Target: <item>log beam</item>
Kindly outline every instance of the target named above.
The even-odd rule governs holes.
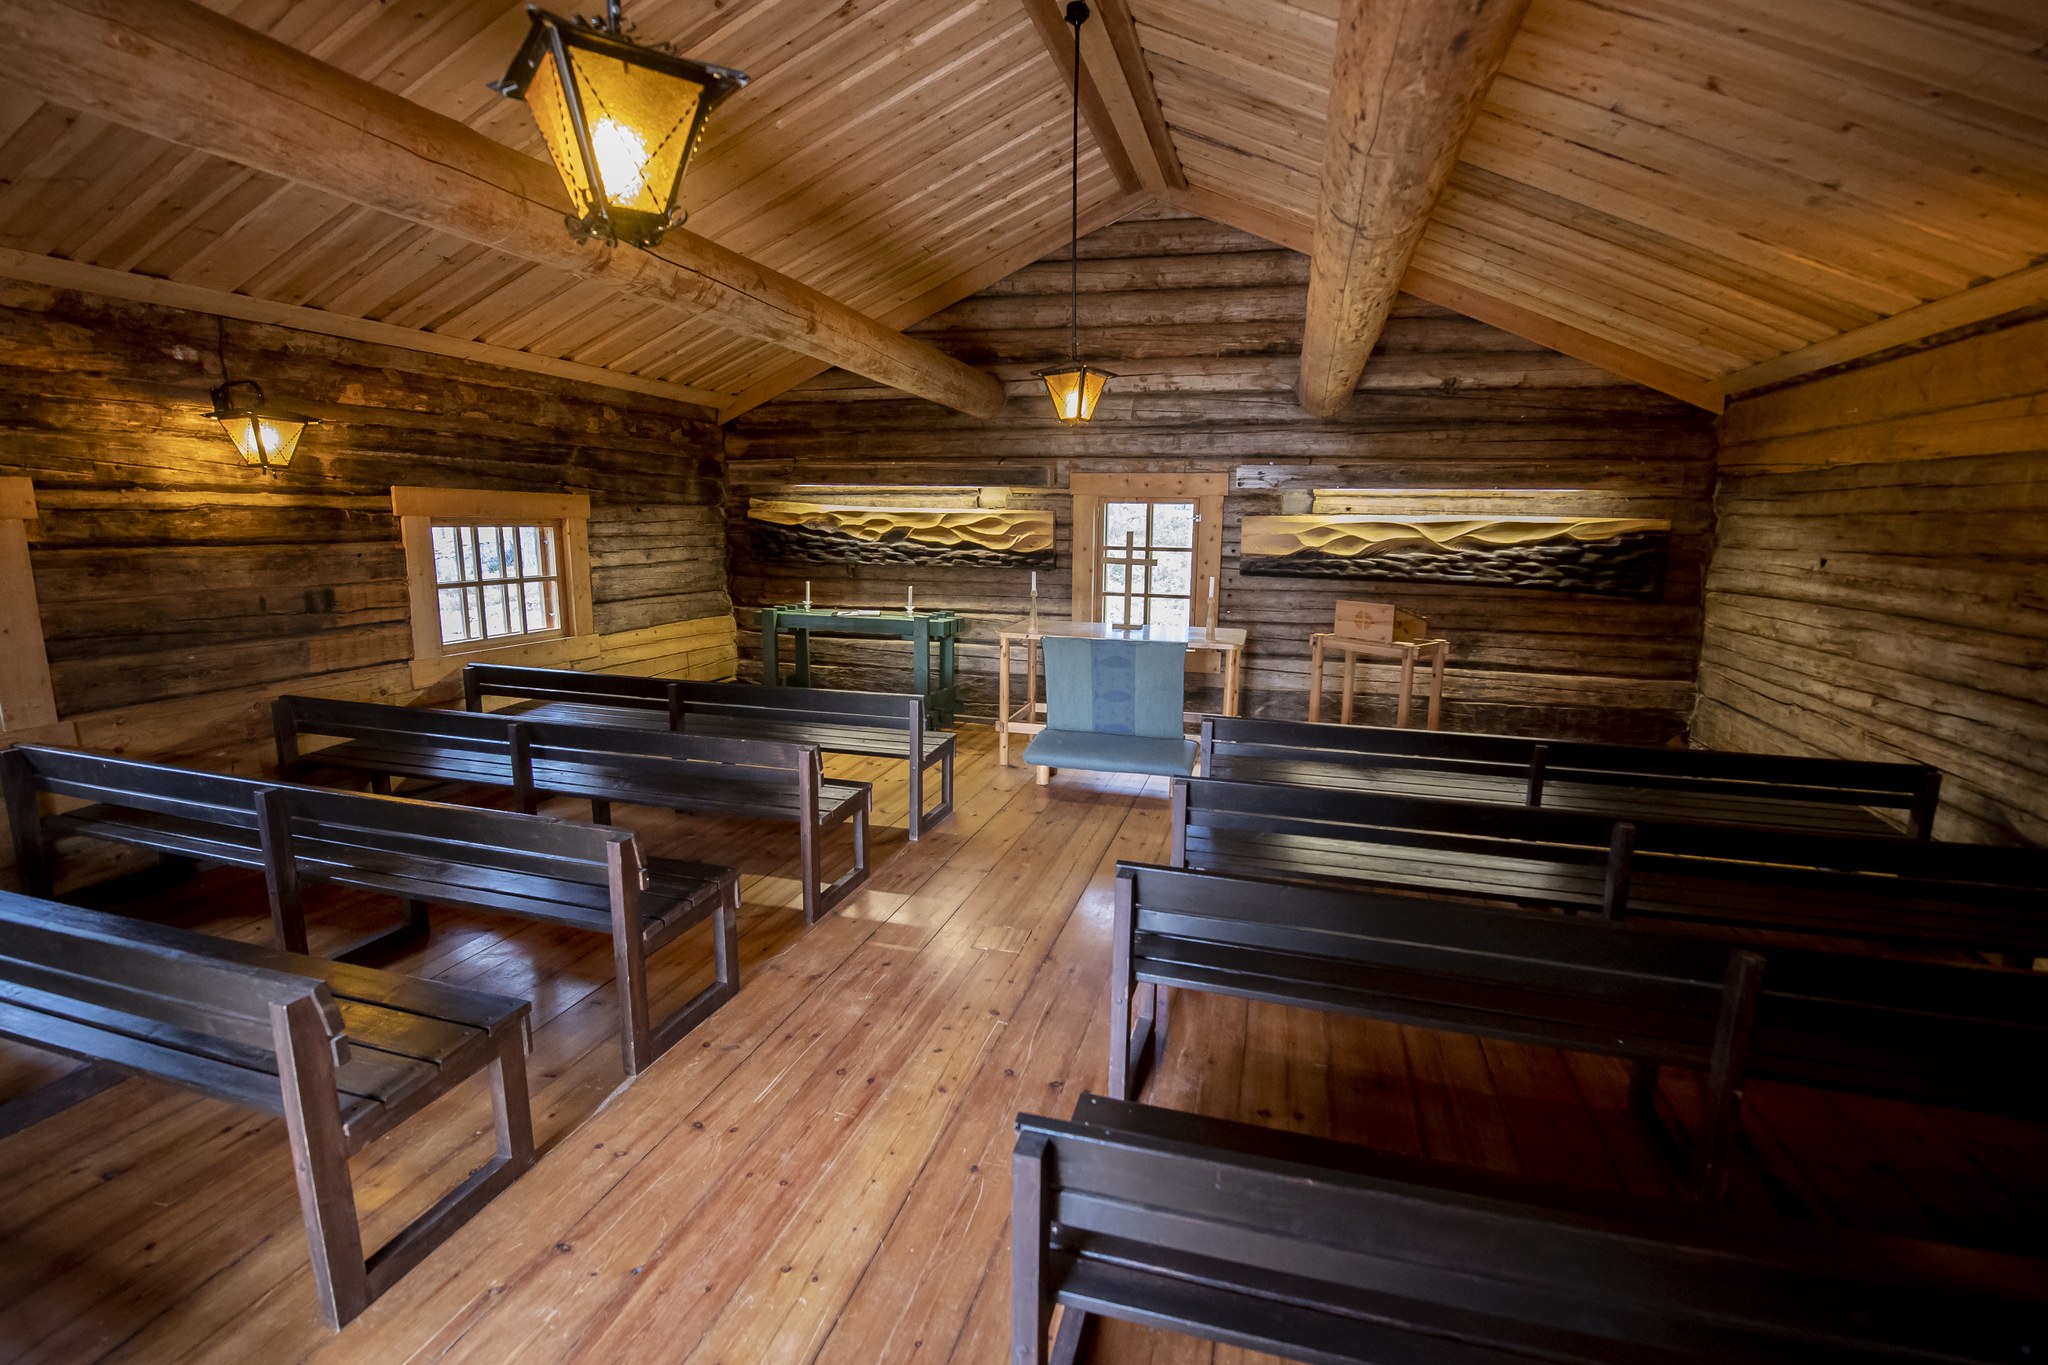
[[[1119,0],[1090,0],[1093,17],[1082,26],[1080,99],[1083,118],[1123,191],[1153,190],[1185,184],[1139,54],[1138,88],[1110,29],[1119,19],[1127,30],[1132,25]],[[1065,21],[1063,0],[1022,0],[1066,89],[1073,89],[1073,31]],[[1128,34],[1135,48],[1135,29]]]
[[[1527,7],[1528,0],[1346,0],[1340,21],[1324,147],[1320,200],[1315,228],[1299,391],[1304,408],[1320,416],[1333,416],[1347,404],[1388,315],[1418,243]]]
[[[186,0],[10,0],[0,7],[0,72],[59,106],[79,110],[638,297],[755,340],[788,348],[976,416],[993,416],[1005,403],[998,380],[880,324],[803,284],[686,231],[671,231],[653,252],[577,241],[564,228],[567,196],[552,166]]]

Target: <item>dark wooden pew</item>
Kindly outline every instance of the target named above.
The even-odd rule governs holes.
[[[1178,866],[1295,880],[1417,887],[1455,897],[1604,913],[1610,918],[1815,936],[1909,947],[1989,952],[2024,961],[2048,953],[2048,851],[1607,817],[1573,812],[1215,779],[1183,779],[1173,783],[1173,863]]]
[[[2048,1265],[2019,1257],[1826,1228],[1759,1222],[1715,1210],[1598,1196],[1242,1124],[1084,1095],[1070,1121],[1020,1114],[1012,1171],[1012,1362],[1073,1361],[1095,1314],[1322,1365],[1495,1365],[1542,1360],[1557,1365],[1695,1365],[1905,1361],[2018,1362],[2048,1351]],[[1048,1354],[1054,1306],[1064,1311]]]
[[[598,823],[609,823],[612,802],[663,807],[679,811],[791,822],[798,826],[804,917],[813,924],[867,879],[870,784],[824,779],[817,746],[714,737],[285,695],[272,704],[279,772],[291,776],[323,769],[365,774],[375,789],[394,777],[510,788],[520,811],[533,811],[542,797],[556,795],[586,798]],[[829,883],[822,872],[822,840],[833,828],[851,823],[854,866]],[[306,754],[300,743],[309,734],[341,741]]]
[[[737,991],[738,876],[729,868],[643,856],[630,831],[519,814],[288,785],[37,746],[19,746],[0,754],[0,765],[23,884],[38,896],[50,893],[54,835],[71,833],[266,872],[276,941],[291,952],[307,950],[302,886],[324,881],[397,897],[407,912],[401,928],[347,948],[339,957],[380,957],[427,933],[429,905],[440,904],[589,930],[611,938],[620,1004],[622,1060],[628,1076],[636,1074]],[[663,1020],[650,1019],[645,958],[706,919],[712,923],[714,981]],[[44,811],[42,797],[87,801],[89,805],[64,811]]]
[[[1195,989],[1626,1059],[1633,1073],[1632,1099],[1651,1122],[1658,1070],[1672,1064],[1702,1073],[1703,1120],[1693,1153],[1693,1190],[1717,1196],[1745,1076],[2035,1120],[2048,1119],[2048,975],[1986,966],[1910,961],[1773,946],[1752,952],[1725,941],[1692,939],[1593,920],[1463,905],[1421,895],[1394,895],[1129,864],[1120,865],[1112,943],[1110,1095],[1120,1099],[1140,1094],[1147,1066],[1164,1053],[1169,989]]]
[[[1175,987],[1358,1015],[1397,1023],[1622,1058],[1653,1079],[1657,1066],[1674,1065],[1700,1073],[1704,1116],[1693,1150],[1691,1189],[1700,1197],[1719,1198],[1737,1114],[1763,959],[1725,944],[1645,933],[1601,922],[1481,908],[1422,897],[1333,890],[1136,864],[1119,864],[1112,943],[1109,1096],[1121,1100],[1141,1094],[1148,1065],[1165,1047],[1164,989]]]
[[[242,943],[0,892],[0,1037],[86,1061],[95,1071],[152,1078],[285,1118],[323,1319],[332,1327],[344,1326],[529,1167],[534,1158],[524,1058],[529,1007],[524,1001]],[[364,1255],[347,1159],[480,1071],[488,1073],[496,1132],[496,1154],[375,1253]]]
[[[1939,797],[1941,774],[1927,765],[1860,761],[1211,716],[1201,726],[1201,774],[1206,777],[1312,786],[1392,795],[1503,802],[1596,814],[1682,822],[1714,821],[1821,832],[1879,835],[1895,832],[1875,811],[1893,812],[1913,838],[1928,839]]]
[[[511,698],[519,702],[499,713],[531,718],[813,745],[825,753],[905,760],[907,765],[908,837],[912,840],[953,812],[955,736],[926,728],[924,699],[916,695],[691,681],[628,675],[471,663],[463,671],[466,710],[482,711],[490,698]],[[936,764],[940,770],[941,800],[927,811],[924,802],[926,772]]]

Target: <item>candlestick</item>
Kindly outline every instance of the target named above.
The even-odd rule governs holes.
[[[1038,593],[1035,581],[1036,576],[1034,572],[1033,576],[1034,580],[1030,594],[1030,610],[1027,628],[1029,633],[1036,634],[1039,629],[1038,606]]]
[[[907,585],[906,590],[906,613],[914,615],[914,586]]]

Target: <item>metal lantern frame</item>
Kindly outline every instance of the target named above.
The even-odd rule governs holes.
[[[1063,17],[1073,28],[1073,102],[1070,179],[1071,204],[1070,241],[1070,362],[1034,372],[1046,385],[1056,420],[1063,425],[1075,425],[1092,420],[1096,404],[1108,381],[1117,377],[1113,372],[1080,361],[1078,343],[1078,193],[1081,50],[1081,28],[1091,14],[1084,0],[1070,0]]]
[[[224,379],[223,383],[210,391],[214,409],[207,415],[219,422],[247,466],[271,474],[290,465],[306,428],[318,424],[318,420],[279,410],[269,405],[261,384],[253,379]],[[274,455],[262,438],[265,424],[280,428],[292,428],[282,433]],[[235,435],[235,424],[246,424],[247,441]],[[247,398],[237,399],[237,390],[246,393]]]
[[[505,96],[524,100],[543,61],[552,55],[585,181],[591,188],[591,207],[581,218],[570,214],[565,221],[578,236],[650,247],[685,217],[676,201],[712,109],[750,80],[744,72],[688,58],[662,48],[629,40],[623,35],[619,0],[609,0],[607,19],[566,19],[531,4],[526,8],[533,25],[504,78],[489,87]],[[659,212],[620,208],[609,201],[576,73],[578,54],[617,61],[697,86],[700,91],[692,123],[684,136],[684,147]],[[557,168],[575,198],[573,170],[557,164]]]

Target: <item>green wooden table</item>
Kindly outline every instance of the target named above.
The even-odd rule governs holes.
[[[913,690],[924,697],[930,723],[949,726],[959,708],[955,668],[955,642],[966,626],[965,619],[952,611],[914,612],[889,611],[862,613],[786,604],[759,608],[763,682],[768,685],[811,686],[809,650],[811,632],[907,639],[912,645]],[[793,669],[787,678],[782,677],[779,661],[779,636],[786,630],[794,636]],[[931,646],[938,645],[937,681],[932,680]]]

